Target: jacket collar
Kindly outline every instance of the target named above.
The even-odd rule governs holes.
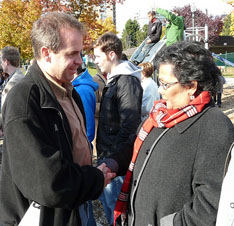
[[[214,107],[214,104],[212,100],[211,99],[210,103],[207,104],[203,110],[203,111],[198,114],[196,114],[196,115],[181,122],[175,125],[175,127],[180,134],[181,132],[181,134],[194,124],[202,115],[212,107]]]
[[[39,67],[36,61],[35,60],[32,66],[31,65],[26,76],[30,81],[30,79],[39,87],[40,99],[40,104],[41,108],[52,108],[58,110],[61,114],[64,121],[64,125],[65,129],[68,133],[68,137],[71,138],[72,136],[68,120],[64,111],[61,106],[58,102],[56,97],[51,88],[48,81]],[[84,122],[85,126],[86,125],[86,121],[85,114],[82,102],[80,97],[73,87],[72,92],[72,96],[74,100],[78,106],[83,116]],[[72,141],[70,138],[70,143],[72,143]]]
[[[157,20],[157,18],[155,16],[151,21],[151,23],[155,23]]]
[[[31,65],[26,76],[30,76],[30,77],[39,88],[40,96],[40,106],[43,108],[49,108],[47,107],[56,108],[60,110],[61,110],[61,107],[56,100],[56,99],[55,95],[50,86],[48,79],[47,79],[38,65],[36,61],[35,60],[32,66]]]

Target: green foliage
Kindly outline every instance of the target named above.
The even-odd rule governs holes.
[[[138,47],[147,36],[148,24],[145,24],[142,28],[142,29],[136,32],[137,45]]]
[[[123,29],[122,40],[124,49],[133,47],[137,46],[137,41],[136,32],[140,30],[140,26],[138,22],[136,20],[132,20],[130,19],[126,22],[125,27],[124,31]]]
[[[223,29],[221,34],[222,36],[226,36],[231,35],[231,26],[230,28],[231,24],[231,14],[230,14],[225,17]]]

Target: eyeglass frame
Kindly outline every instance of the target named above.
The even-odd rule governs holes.
[[[165,90],[169,89],[169,88],[178,83],[180,82],[176,81],[178,82],[168,83],[162,82],[158,77],[158,82],[160,87],[161,87]]]

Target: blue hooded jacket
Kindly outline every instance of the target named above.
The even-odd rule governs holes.
[[[77,91],[81,98],[83,104],[86,117],[86,121],[87,135],[89,141],[92,142],[95,136],[95,118],[96,100],[95,91],[99,88],[98,83],[94,82],[92,77],[89,73],[87,68],[83,73],[78,76],[72,83],[76,91]]]

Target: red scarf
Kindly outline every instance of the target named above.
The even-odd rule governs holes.
[[[155,101],[154,106],[151,111],[148,118],[144,123],[139,132],[134,144],[133,156],[130,164],[123,184],[115,207],[114,214],[114,226],[117,218],[121,215],[121,219],[125,222],[127,209],[127,204],[129,196],[130,187],[132,174],[138,154],[143,143],[146,138],[150,132],[154,127],[161,128],[170,128],[174,126],[180,122],[185,120],[193,116],[202,111],[205,105],[210,102],[210,95],[208,91],[204,91],[188,104],[184,107],[179,109],[167,109],[165,101],[161,100],[159,101]]]

